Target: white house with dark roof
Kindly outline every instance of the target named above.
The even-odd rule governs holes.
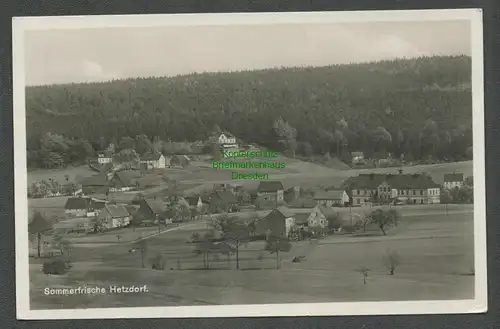
[[[104,165],[102,164],[112,163],[113,159],[112,160],[112,155],[108,152],[101,152],[103,153],[99,153],[98,156],[97,161],[98,163]]]
[[[347,193],[344,189],[330,189],[327,191],[320,191],[315,193],[314,198],[318,205],[321,205],[329,207],[340,207],[344,206],[349,203],[349,197]]]
[[[444,180],[443,187],[447,189],[459,188],[463,186],[465,181],[465,178],[463,173],[452,173],[448,174],[444,174]]]
[[[237,143],[236,138],[235,136],[227,132],[224,132],[219,135],[218,139],[217,139],[219,144],[225,147],[237,147]]]
[[[151,153],[145,155],[140,158],[140,162],[141,164],[145,164],[148,168],[165,168],[166,166],[166,160],[162,153]]]

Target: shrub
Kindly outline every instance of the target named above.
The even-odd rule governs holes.
[[[66,274],[72,266],[71,265],[68,261],[61,259],[56,259],[54,260],[49,260],[44,262],[43,265],[42,270],[44,274],[48,274],[59,275]]]
[[[164,270],[165,266],[166,266],[166,262],[163,256],[159,255],[157,255],[152,261],[152,269],[157,270]]]

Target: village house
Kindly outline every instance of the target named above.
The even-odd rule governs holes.
[[[104,229],[111,229],[125,226],[129,224],[131,220],[131,216],[124,204],[107,204],[98,216],[98,220],[101,221],[102,225]]]
[[[114,173],[112,177],[109,181],[109,191],[112,192],[129,191],[137,188],[137,184],[133,181],[132,176],[130,172],[123,171],[119,171]]]
[[[140,159],[140,163],[146,165],[148,170],[149,169],[164,168],[166,167],[166,161],[164,156],[160,153],[152,153],[144,155]]]
[[[99,213],[104,207],[106,203],[106,201],[94,199],[89,197],[83,197],[70,197],[66,202],[65,207],[65,213],[68,218],[74,217],[92,217]]]
[[[326,215],[323,213],[322,208],[326,213],[327,211],[325,207],[316,206],[311,209],[289,209],[295,213],[295,228],[296,228],[302,231],[307,231],[321,235],[326,234],[328,225]]]
[[[266,236],[267,237],[271,236],[280,237],[288,237],[292,231],[293,226],[294,228],[295,222],[294,213],[286,207],[278,207],[262,218],[257,220],[255,225],[255,229],[256,235]]]
[[[301,195],[300,187],[298,186],[293,186],[295,187],[291,187],[284,191],[284,201],[288,204],[292,203],[295,200],[299,199]]]
[[[238,145],[235,136],[227,132],[223,133],[221,133],[218,138],[218,144],[221,145],[221,146],[223,150],[234,149],[238,149]]]
[[[239,209],[239,203],[237,198],[232,192],[225,190],[227,191],[215,191],[212,195],[210,199],[210,209],[212,213],[227,212],[237,212]]]
[[[257,197],[262,198],[263,200],[275,202],[276,204],[280,204],[284,202],[284,189],[281,181],[261,181],[257,189]]]
[[[462,173],[453,173],[449,174],[444,174],[444,180],[443,187],[446,189],[460,188],[460,187],[464,186],[465,179],[464,178],[464,174]]]
[[[168,157],[168,164],[167,166],[171,168],[183,168],[187,166],[188,166],[191,160],[187,155],[173,155]]]
[[[161,201],[152,200],[148,199],[142,199],[140,200],[135,200],[131,203],[140,207],[137,210],[134,215],[134,221],[141,223],[145,225],[151,225],[165,220],[166,204]]]
[[[110,163],[112,163],[113,159],[112,160],[112,156],[109,152],[105,152],[103,153],[99,153],[98,155],[97,162],[102,165]]]
[[[327,191],[322,191],[315,193],[314,200],[320,205],[331,207],[342,207],[348,205],[350,199],[347,193],[344,189],[330,189]]]
[[[194,209],[200,213],[203,207],[203,202],[200,196],[187,196],[183,198],[191,209]]]
[[[354,165],[359,164],[363,164],[365,162],[364,153],[362,152],[351,152],[352,160],[352,164]]]
[[[378,174],[372,173],[370,174],[361,174],[355,177],[351,177],[343,183],[343,188],[347,191],[351,198],[352,205],[358,206],[373,202],[380,202],[387,203],[395,200],[399,200],[411,204],[429,204],[440,203],[440,185],[434,182],[431,177],[425,174]]]
[[[82,193],[87,195],[92,194],[106,194],[109,190],[110,185],[106,174],[97,174],[86,179],[81,183],[82,187]]]

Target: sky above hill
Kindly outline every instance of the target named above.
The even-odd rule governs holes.
[[[244,26],[207,26],[61,29],[25,31],[25,72],[27,85],[39,85],[78,82],[91,82],[132,77],[159,76],[172,76],[197,72],[231,71],[261,69],[277,67],[320,66],[398,58],[439,55],[471,55],[471,36],[469,21],[421,21],[417,22],[394,22],[293,25],[289,24]]]

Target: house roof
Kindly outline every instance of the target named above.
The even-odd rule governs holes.
[[[276,192],[279,190],[284,190],[283,185],[281,181],[261,181],[257,189],[257,192]]]
[[[193,196],[188,196],[184,197],[184,198],[188,204],[188,205],[193,206],[197,206],[198,202],[200,198],[201,197]]]
[[[318,207],[319,210],[327,219],[334,216],[337,216],[338,212],[333,209],[332,208],[320,205]]]
[[[230,204],[238,203],[237,197],[232,193],[229,191],[217,191],[215,192],[215,196],[216,196],[225,202],[229,203]]]
[[[344,191],[343,189],[334,189],[327,191],[323,191],[316,193],[315,194],[314,199],[317,200],[342,200]]]
[[[163,202],[154,200],[144,200],[144,203],[151,209],[153,213],[157,214],[161,214],[162,213],[165,211],[165,205]]]
[[[310,198],[302,197],[300,197],[288,203],[291,208],[312,208],[317,205],[316,201]]]
[[[450,174],[444,174],[444,182],[460,182],[464,181],[464,174],[462,173],[452,173]]]
[[[296,213],[294,217],[295,217],[295,223],[299,225],[307,224],[308,223],[308,219],[310,215],[310,212],[306,213]]]
[[[431,177],[424,174],[376,174],[372,173],[370,174],[361,174],[355,177],[351,177],[343,183],[343,187],[349,189],[374,189],[384,182],[387,182],[392,188],[399,189],[415,189],[436,188],[441,186],[434,182]]]
[[[145,155],[140,158],[141,161],[155,161],[159,160],[162,155],[161,153],[150,153]]]
[[[288,218],[289,217],[293,217],[294,215],[294,214],[289,208],[282,206],[281,206],[276,209],[276,210],[280,212],[283,216]]]
[[[89,209],[91,206],[91,198],[83,197],[71,197],[66,201],[65,208],[66,210],[83,209]]]
[[[133,181],[133,176],[130,172],[122,171],[118,171],[117,173],[116,171],[112,179],[113,183],[114,183],[121,186],[132,186],[133,184],[132,179]]]
[[[126,205],[120,204],[113,205],[109,204],[105,206],[107,212],[110,214],[112,218],[121,218],[126,217],[130,215],[128,211],[125,206]]]
[[[83,187],[84,186],[109,186],[109,183],[105,174],[97,174],[86,179],[81,183]]]

